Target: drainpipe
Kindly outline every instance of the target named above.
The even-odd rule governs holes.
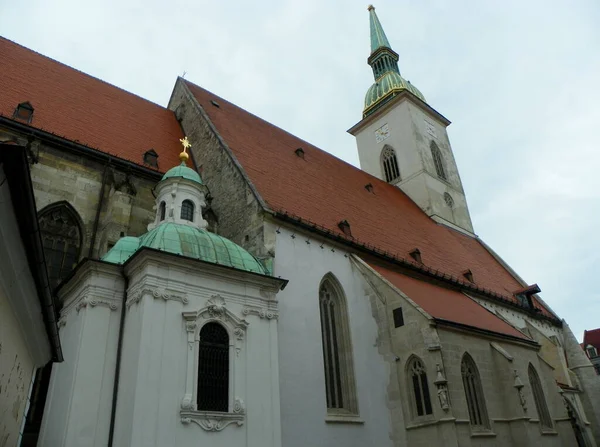
[[[125,273],[124,267],[122,267],[121,272],[124,279],[124,288],[118,335],[118,341],[116,359],[113,388],[112,397],[110,421],[108,442],[107,447],[113,447],[115,423],[117,402],[120,374],[124,328],[126,311],[127,293],[129,285],[129,279]]]
[[[97,233],[101,211],[104,200],[105,192],[105,188],[107,180],[109,166],[112,160],[112,157],[108,156],[103,175],[102,182],[95,219],[93,229],[91,241],[89,250],[88,255],[89,258],[93,258],[93,252],[95,245]]]

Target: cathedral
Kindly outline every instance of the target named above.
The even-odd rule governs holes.
[[[22,394],[10,407],[17,432],[0,431],[0,444],[49,447],[128,447],[199,446],[229,447],[428,446],[600,446],[600,379],[569,327],[542,299],[538,285],[526,283],[476,233],[447,132],[450,121],[432,106],[420,90],[401,75],[398,59],[373,7],[369,6],[371,84],[350,133],[356,138],[360,170],[181,77],[177,79],[167,107],[160,106],[0,37],[0,150],[25,152],[53,306],[44,327],[57,330],[56,345],[61,354],[24,372]],[[10,361],[1,348],[11,341],[0,338],[0,366]],[[7,413],[9,402],[0,397],[0,419]],[[0,373],[0,392],[8,386]]]

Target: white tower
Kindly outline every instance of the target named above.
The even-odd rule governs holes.
[[[474,233],[463,188],[446,129],[451,122],[427,104],[424,97],[417,88],[401,76],[398,66],[398,54],[392,50],[373,7],[369,5],[371,44],[371,54],[367,62],[373,69],[375,82],[367,91],[362,120],[348,131],[356,137],[361,169],[381,179],[397,186],[409,196],[421,209],[435,220],[468,233]]]

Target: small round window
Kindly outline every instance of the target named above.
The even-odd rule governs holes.
[[[444,193],[444,200],[448,207],[453,208],[454,204],[454,201],[452,197],[448,192]]]

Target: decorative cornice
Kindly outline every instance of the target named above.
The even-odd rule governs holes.
[[[116,303],[103,300],[92,299],[84,298],[74,307],[78,313],[82,308],[84,308],[88,306],[93,307],[101,306],[109,308],[111,311],[115,311],[118,309],[118,305]]]
[[[146,295],[151,295],[155,299],[161,298],[165,301],[178,301],[185,305],[189,303],[189,300],[185,294],[180,295],[170,293],[162,289],[154,288],[143,288],[142,290],[138,290],[130,294],[130,296],[127,300],[126,305],[127,308],[131,307],[133,304],[137,304]]]
[[[278,319],[278,313],[265,307],[261,308],[249,307],[244,307],[242,311],[243,315],[248,316],[246,315],[254,314],[258,316],[262,319],[267,319],[269,320],[274,319]]]

